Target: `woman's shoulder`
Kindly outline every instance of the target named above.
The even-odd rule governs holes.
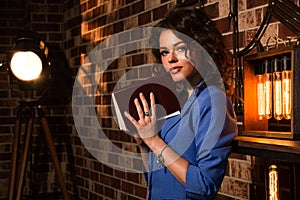
[[[207,85],[206,87],[201,90],[203,91],[198,90],[197,92],[195,89],[195,93],[198,98],[198,99],[209,98],[217,98],[215,97],[221,98],[225,98],[223,99],[227,98],[226,95],[224,87],[222,87],[214,85]]]
[[[219,106],[223,105],[226,106],[231,105],[231,102],[230,97],[227,96],[224,88],[214,85],[209,85],[203,89],[199,94],[197,97],[197,101],[200,106],[210,106],[213,104],[218,104]]]

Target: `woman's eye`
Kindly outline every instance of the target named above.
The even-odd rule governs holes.
[[[187,50],[188,49],[184,46],[180,47],[177,47],[176,50],[178,52],[186,52]]]
[[[160,54],[162,56],[164,56],[168,54],[170,52],[166,51],[161,51]]]

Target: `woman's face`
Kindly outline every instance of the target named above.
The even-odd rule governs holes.
[[[160,52],[162,63],[166,71],[170,73],[172,77],[175,82],[178,82],[185,79],[190,80],[194,75],[198,74],[197,71],[187,57],[191,54],[188,51],[186,43],[179,38],[170,30],[166,30],[161,33],[159,40],[160,48]]]

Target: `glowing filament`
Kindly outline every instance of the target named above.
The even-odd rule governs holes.
[[[272,116],[272,78],[271,74],[265,74],[265,79],[266,77],[264,85],[265,87],[264,86],[265,92],[265,115],[269,120]]]
[[[277,166],[275,165],[271,165],[269,168],[269,200],[278,200],[279,198],[279,191],[278,187],[279,189],[278,177]]]
[[[275,72],[273,78],[273,97],[274,103],[273,101],[274,109],[274,118],[277,120],[281,120],[283,118],[282,107],[282,85],[281,76],[281,72]]]
[[[258,75],[257,92],[258,110],[259,120],[262,120],[264,118],[265,114],[265,93],[264,86],[263,77],[262,75]]]
[[[283,75],[282,86],[283,92],[282,90],[283,106],[283,117],[286,119],[291,119],[291,71],[283,71],[282,75]]]

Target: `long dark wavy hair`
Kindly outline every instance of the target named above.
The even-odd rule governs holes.
[[[175,35],[184,41],[191,40],[195,41],[204,48],[213,60],[218,69],[222,79],[227,95],[232,95],[233,91],[233,79],[232,79],[235,67],[232,62],[232,55],[224,45],[222,36],[216,27],[215,23],[206,15],[202,8],[188,7],[174,7],[166,16],[165,18],[158,22],[158,24],[154,27],[158,27],[163,29],[154,29],[154,30],[150,38],[150,42],[154,46],[159,46],[159,37],[161,32],[166,29],[170,29],[173,30]],[[152,52],[157,63],[161,63],[161,56],[158,48],[153,48]],[[154,68],[154,72],[158,70],[157,68]],[[183,34],[176,34],[181,33]]]

